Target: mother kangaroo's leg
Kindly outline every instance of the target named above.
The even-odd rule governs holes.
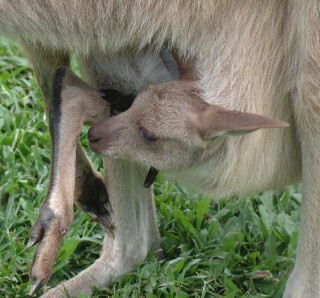
[[[300,33],[299,40],[300,44],[296,54],[299,55],[296,60],[300,63],[297,73],[296,91],[294,101],[294,105],[297,127],[301,144],[302,166],[303,198],[301,204],[300,227],[296,261],[293,271],[288,280],[284,297],[289,298],[315,298],[320,296],[320,236],[319,232],[320,220],[320,28],[320,2],[313,0],[306,3],[297,2],[297,13],[294,19],[298,25],[304,24],[303,29]]]

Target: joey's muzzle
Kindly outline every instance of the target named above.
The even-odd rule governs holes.
[[[93,144],[98,143],[101,138],[99,135],[99,134],[96,133],[94,129],[90,128],[89,132],[88,133],[88,139],[90,144]]]
[[[88,134],[89,146],[91,149],[92,150],[98,153],[100,153],[102,149],[102,139],[105,138],[103,130],[99,124],[98,126],[94,126],[89,129]]]

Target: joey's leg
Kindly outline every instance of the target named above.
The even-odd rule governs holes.
[[[143,185],[147,173],[147,169],[141,169],[131,162],[107,159],[105,163],[106,173],[106,182],[113,211],[112,218],[115,227],[113,238],[106,237],[100,257],[96,262],[78,275],[46,293],[43,297],[77,297],[81,292],[90,295],[93,287],[104,287],[122,275],[130,271],[140,262],[144,260],[150,248],[157,250],[160,246],[160,240],[156,222],[154,203],[151,188],[145,189]]]
[[[76,205],[83,210],[88,212],[90,216],[97,220],[103,227],[105,220],[105,215],[107,212],[106,206],[108,206],[108,194],[103,182],[103,179],[99,173],[93,169],[91,164],[80,144],[77,147],[76,172],[75,198]],[[39,45],[33,47],[28,44],[24,46],[25,51],[32,65],[35,76],[43,94],[47,115],[49,115],[52,96],[52,84],[54,73],[58,68],[65,67],[69,67],[70,63],[70,59],[69,54],[64,52],[45,49]],[[34,244],[41,240],[41,233],[34,231],[30,244]]]
[[[75,204],[92,218],[97,221],[107,234],[110,230],[110,214],[111,207],[109,202],[108,195],[104,181],[102,175],[94,169],[91,163],[84,152],[80,144],[78,142],[76,153],[76,160],[75,193]]]
[[[42,229],[43,238],[38,248],[40,252],[36,254],[33,267],[31,273],[33,278],[40,281],[39,286],[50,278],[53,264],[59,249],[61,239],[68,229],[71,223],[73,216],[73,200],[75,192],[76,170],[76,152],[78,141],[84,122],[93,122],[109,115],[109,109],[108,105],[101,97],[99,93],[95,92],[92,88],[77,77],[69,70],[65,68],[61,68],[56,71],[53,81],[53,92],[50,113],[50,126],[52,138],[52,164],[51,181],[47,198],[43,204],[40,219],[33,230]],[[107,211],[104,224],[108,232],[112,232],[112,225]],[[84,178],[90,181],[86,183],[92,184],[91,178],[87,176]],[[37,227],[38,223],[44,223],[44,227]],[[82,193],[78,194],[79,197],[86,194],[86,190]],[[88,174],[83,172],[82,175]]]
[[[108,206],[108,195],[101,175],[94,171],[87,157],[78,143],[77,149],[76,170],[75,201],[79,200],[78,206],[87,212],[103,226],[104,226],[108,212],[106,206]],[[35,46],[28,45],[24,45],[25,51],[33,67],[34,73],[43,94],[47,115],[50,115],[50,108],[52,96],[52,83],[55,70],[61,67],[68,67],[70,63],[70,59],[69,54],[61,51],[53,51],[49,49],[45,49],[39,45]],[[32,230],[31,236],[31,240],[28,246],[32,246],[42,240],[44,235],[44,230],[51,226],[52,216],[50,220],[51,210],[46,209],[50,200],[50,193],[48,193],[40,210],[40,214]],[[43,274],[32,275],[33,285],[31,292],[35,292],[44,282]],[[33,267],[42,268],[40,261],[39,256],[46,255],[42,245],[39,246],[35,255]],[[54,241],[50,241],[52,248],[60,246]],[[72,215],[69,214],[69,220],[71,220]],[[90,197],[85,196],[90,193]],[[98,202],[96,205],[94,202]]]
[[[34,74],[42,92],[47,115],[50,115],[50,108],[52,89],[52,82],[55,70],[61,67],[68,67],[70,63],[70,58],[68,53],[57,51],[53,51],[45,49],[39,45],[33,47],[27,43],[24,47],[26,53],[33,67]],[[43,258],[47,253],[42,243],[49,242],[55,252],[61,243],[57,243],[57,238],[49,239],[47,236],[38,247],[33,260],[32,279],[33,286],[30,293],[34,293],[46,280],[51,271],[47,272],[46,267],[51,263],[50,259],[52,255],[46,256],[47,262],[42,264]],[[50,198],[49,192],[40,210],[39,216],[33,228],[32,227],[31,239],[28,245],[30,247],[42,240],[45,235],[45,230],[49,228],[60,230],[56,223],[50,221],[50,216],[53,214],[52,211],[46,208],[46,203]],[[34,273],[38,271],[37,275]]]

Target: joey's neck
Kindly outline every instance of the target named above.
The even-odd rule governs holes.
[[[191,190],[211,197],[215,199],[233,195],[246,195],[260,192],[269,189],[280,189],[290,184],[296,183],[300,179],[301,173],[301,161],[295,135],[291,129],[280,129],[260,130],[248,135],[240,137],[228,137],[220,146],[219,150],[212,156],[202,162],[185,169],[165,173],[170,177]]]
[[[220,193],[216,189],[219,183],[217,169],[223,162],[228,146],[226,138],[221,137],[216,139],[209,142],[206,147],[199,151],[195,151],[194,159],[190,166],[186,168],[177,170],[164,171],[165,175],[176,181],[180,184],[187,187],[192,191],[207,195],[214,197],[219,197]]]

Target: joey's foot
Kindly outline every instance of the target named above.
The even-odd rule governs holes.
[[[31,239],[27,247],[31,247],[38,243],[39,243],[33,260],[31,272],[32,286],[30,293],[32,295],[41,288],[43,284],[47,282],[51,276],[53,265],[59,251],[61,240],[68,230],[73,217],[72,212],[67,212],[68,208],[65,208],[65,215],[57,214],[49,207],[44,203],[41,208],[40,214],[31,232]]]
[[[82,190],[78,196],[77,203],[82,210],[86,212],[89,216],[99,223],[105,231],[109,236],[113,236],[113,228],[112,220],[110,215],[112,211],[107,191],[102,177],[98,177],[91,172],[88,172],[84,177],[82,184]]]

